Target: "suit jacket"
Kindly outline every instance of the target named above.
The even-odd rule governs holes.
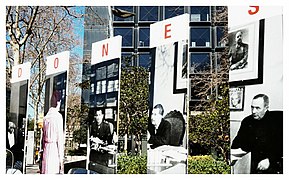
[[[242,61],[244,62],[239,65],[240,66],[245,65],[247,63],[248,53],[248,44],[242,43],[241,43],[237,49],[236,44],[235,44],[230,48],[229,53],[229,59],[231,56],[231,63],[232,65],[240,62]]]
[[[155,134],[152,134],[148,142],[148,143],[152,144],[151,148],[153,149],[160,146],[165,145],[171,145],[170,143],[170,139],[171,127],[170,123],[163,119],[162,120]]]
[[[92,123],[91,134],[93,137],[97,137],[102,140],[108,144],[112,144],[112,137],[109,124],[103,121],[100,125],[99,129],[98,126],[96,122],[94,122]]]
[[[233,141],[231,148],[234,149],[240,148],[247,152],[251,152],[251,173],[278,173],[282,172],[283,154],[283,111],[267,111],[264,116],[261,120],[255,120],[252,115],[245,118],[242,122],[239,130],[237,135]],[[262,160],[268,158],[270,162],[270,166],[268,170],[262,171],[257,170],[258,163]]]

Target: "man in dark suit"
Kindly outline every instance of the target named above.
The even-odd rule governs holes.
[[[101,111],[103,110],[97,110],[94,117],[95,118],[93,122],[92,123],[91,131],[92,141],[98,144],[103,144],[107,145],[112,144],[112,135],[109,124],[108,123],[103,121],[104,119],[104,113]]]
[[[148,143],[151,144],[151,148],[153,149],[160,146],[165,145],[170,145],[170,140],[171,126],[169,122],[164,120],[163,118],[164,110],[162,105],[161,104],[157,104],[153,109],[151,117],[152,123],[152,124],[155,128],[155,131],[150,133],[152,134],[151,135],[149,139]]]
[[[242,122],[239,130],[237,135],[233,141],[231,148],[232,150],[240,148],[245,152],[251,152],[251,174],[264,173],[274,174],[277,173],[283,173],[283,111],[269,111],[269,99],[267,95],[263,94],[259,94],[254,97],[252,101],[251,108],[252,114],[246,117]]]
[[[243,33],[240,31],[239,30],[236,34],[235,38],[235,42],[230,48],[228,56],[229,55],[228,59],[229,57],[230,61],[230,70],[234,70],[241,69],[245,68],[248,63],[247,61],[248,55],[248,44],[244,43],[243,42]]]

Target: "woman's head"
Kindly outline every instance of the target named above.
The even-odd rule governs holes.
[[[53,108],[57,107],[57,102],[60,102],[61,100],[61,95],[59,91],[55,90],[52,95],[51,100],[51,107],[55,107]]]

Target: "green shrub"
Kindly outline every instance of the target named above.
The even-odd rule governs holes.
[[[119,155],[117,161],[117,173],[120,174],[147,174],[147,158],[146,156],[142,156],[124,155]]]
[[[188,173],[191,174],[230,174],[230,166],[226,163],[223,161],[219,161],[214,159],[212,156],[208,155],[203,155],[205,156],[189,156],[188,159]]]

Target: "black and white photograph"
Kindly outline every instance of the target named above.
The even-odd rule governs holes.
[[[256,84],[261,83],[263,78],[262,73],[263,58],[264,44],[264,20],[262,20],[240,26],[234,27],[229,28],[229,34],[228,38],[229,44],[229,51],[228,56],[230,63],[230,73],[229,79],[230,83],[245,84]]]
[[[236,111],[232,108],[233,104],[230,104],[230,125],[231,155],[230,159],[231,171],[232,174],[283,174],[283,64],[282,41],[283,37],[282,30],[282,15],[277,15],[261,20],[266,24],[264,31],[274,34],[274,36],[265,35],[264,40],[264,53],[262,71],[262,76],[264,76],[264,81],[261,83],[243,85],[245,89],[238,87],[230,87],[230,100],[235,97],[234,92],[243,92],[243,109]],[[281,44],[277,48],[276,44]]]
[[[229,94],[229,102],[230,100],[229,104],[230,110],[243,110],[244,100],[244,95],[245,87],[232,87],[231,89],[230,87]]]
[[[188,67],[188,40],[189,36],[188,27],[189,18],[188,14],[184,14],[169,19],[152,24],[150,31],[155,33],[154,34],[155,39],[151,40],[150,45],[152,56],[150,83],[149,116],[148,122],[147,169],[147,174],[187,174],[187,135],[186,131],[187,117],[187,91],[188,81],[187,77]],[[165,36],[161,36],[164,27],[171,30],[165,30]],[[182,32],[180,37],[180,32]]]
[[[249,33],[248,28],[243,28],[245,29],[240,29],[230,33],[229,38],[229,45],[230,49],[229,51],[230,69],[231,71],[243,69],[246,69],[248,66],[248,52],[249,48],[248,39]]]
[[[184,93],[177,94],[173,93],[174,50],[175,49],[173,43],[168,45],[164,45],[156,48],[156,53],[154,75],[154,79],[152,79],[153,85],[154,83],[153,90],[152,99],[150,103],[150,113],[148,133],[148,160],[147,162],[148,174],[162,173],[166,174],[177,173],[185,174],[186,172],[187,146],[185,134],[186,134],[186,116],[185,112],[186,102]]]
[[[92,173],[101,174],[115,174],[116,172],[117,137],[117,128],[118,106],[118,96],[119,88],[118,84],[119,78],[119,58],[108,60],[95,64],[90,67],[92,72],[90,80],[90,93],[89,124],[89,131],[88,142],[89,146],[88,155],[88,168]]]

